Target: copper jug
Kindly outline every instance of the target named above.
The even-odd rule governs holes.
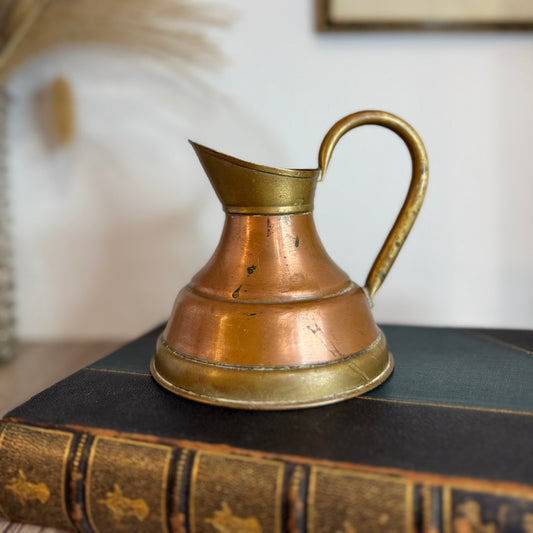
[[[211,259],[178,294],[168,323],[158,340],[156,352],[151,364],[152,375],[162,386],[179,395],[205,403],[244,409],[292,409],[331,403],[359,395],[381,384],[392,372],[393,360],[382,332],[377,326],[371,313],[373,297],[387,275],[417,216],[426,190],[428,175],[427,157],[422,141],[412,127],[394,115],[378,111],[364,111],[347,116],[335,124],[326,135],[319,150],[318,170],[281,169],[249,163],[196,144],[192,144],[226,212],[226,219],[220,242]],[[405,141],[412,159],[412,177],[407,196],[395,223],[373,265],[363,288],[354,283],[328,256],[318,236],[313,219],[313,199],[317,183],[323,179],[333,150],[340,137],[353,128],[366,124],[375,124],[391,129]]]

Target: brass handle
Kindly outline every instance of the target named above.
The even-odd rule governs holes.
[[[371,305],[373,305],[373,297],[385,279],[408,235],[417,216],[424,198],[428,180],[428,160],[426,151],[421,139],[413,128],[407,123],[394,115],[380,111],[362,111],[348,116],[337,122],[327,133],[321,145],[319,152],[319,168],[322,172],[322,180],[328,166],[334,148],[341,137],[349,131],[359,126],[369,124],[383,126],[397,133],[406,144],[412,158],[412,174],[410,186],[406,198],[397,218],[368,274],[364,289]]]

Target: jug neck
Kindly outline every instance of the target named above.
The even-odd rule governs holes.
[[[339,295],[354,288],[353,282],[331,259],[322,245],[316,230],[312,214],[269,216],[248,216],[228,214],[219,245],[208,264],[193,278],[189,288],[205,297],[221,300],[242,302],[249,301],[265,303],[322,299]]]
[[[227,214],[268,215],[283,215],[309,213],[313,210],[314,195],[317,181],[322,177],[320,169],[310,170],[284,169],[264,166],[251,163],[226,155],[201,145],[191,142],[204,169]]]

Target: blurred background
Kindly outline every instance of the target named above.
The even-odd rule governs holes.
[[[194,69],[194,78],[155,59],[97,46],[67,46],[27,62],[9,80],[7,126],[8,183],[14,268],[16,332],[19,339],[129,339],[166,320],[177,292],[209,258],[218,241],[223,223],[223,211],[188,142],[189,138],[223,152],[256,163],[289,168],[316,168],[319,146],[326,131],[341,117],[363,109],[382,109],[408,120],[424,140],[430,159],[430,180],[426,200],[411,234],[376,299],[374,311],[378,322],[422,325],[531,328],[533,324],[533,161],[531,156],[533,113],[533,32],[428,33],[354,32],[320,33],[315,30],[315,4],[309,0],[227,1],[208,5],[225,23],[200,29],[216,49],[215,59]],[[400,208],[410,180],[410,158],[401,140],[389,131],[368,125],[346,135],[336,148],[325,181],[317,186],[316,223],[326,248],[335,261],[361,285]],[[76,124],[69,144],[52,143],[38,105],[43,94],[59,75],[69,82]]]

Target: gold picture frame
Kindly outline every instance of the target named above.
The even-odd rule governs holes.
[[[459,0],[435,0],[431,2],[424,0],[316,0],[316,25],[318,31],[478,31],[511,30],[524,31],[533,30],[533,0],[527,0]]]

